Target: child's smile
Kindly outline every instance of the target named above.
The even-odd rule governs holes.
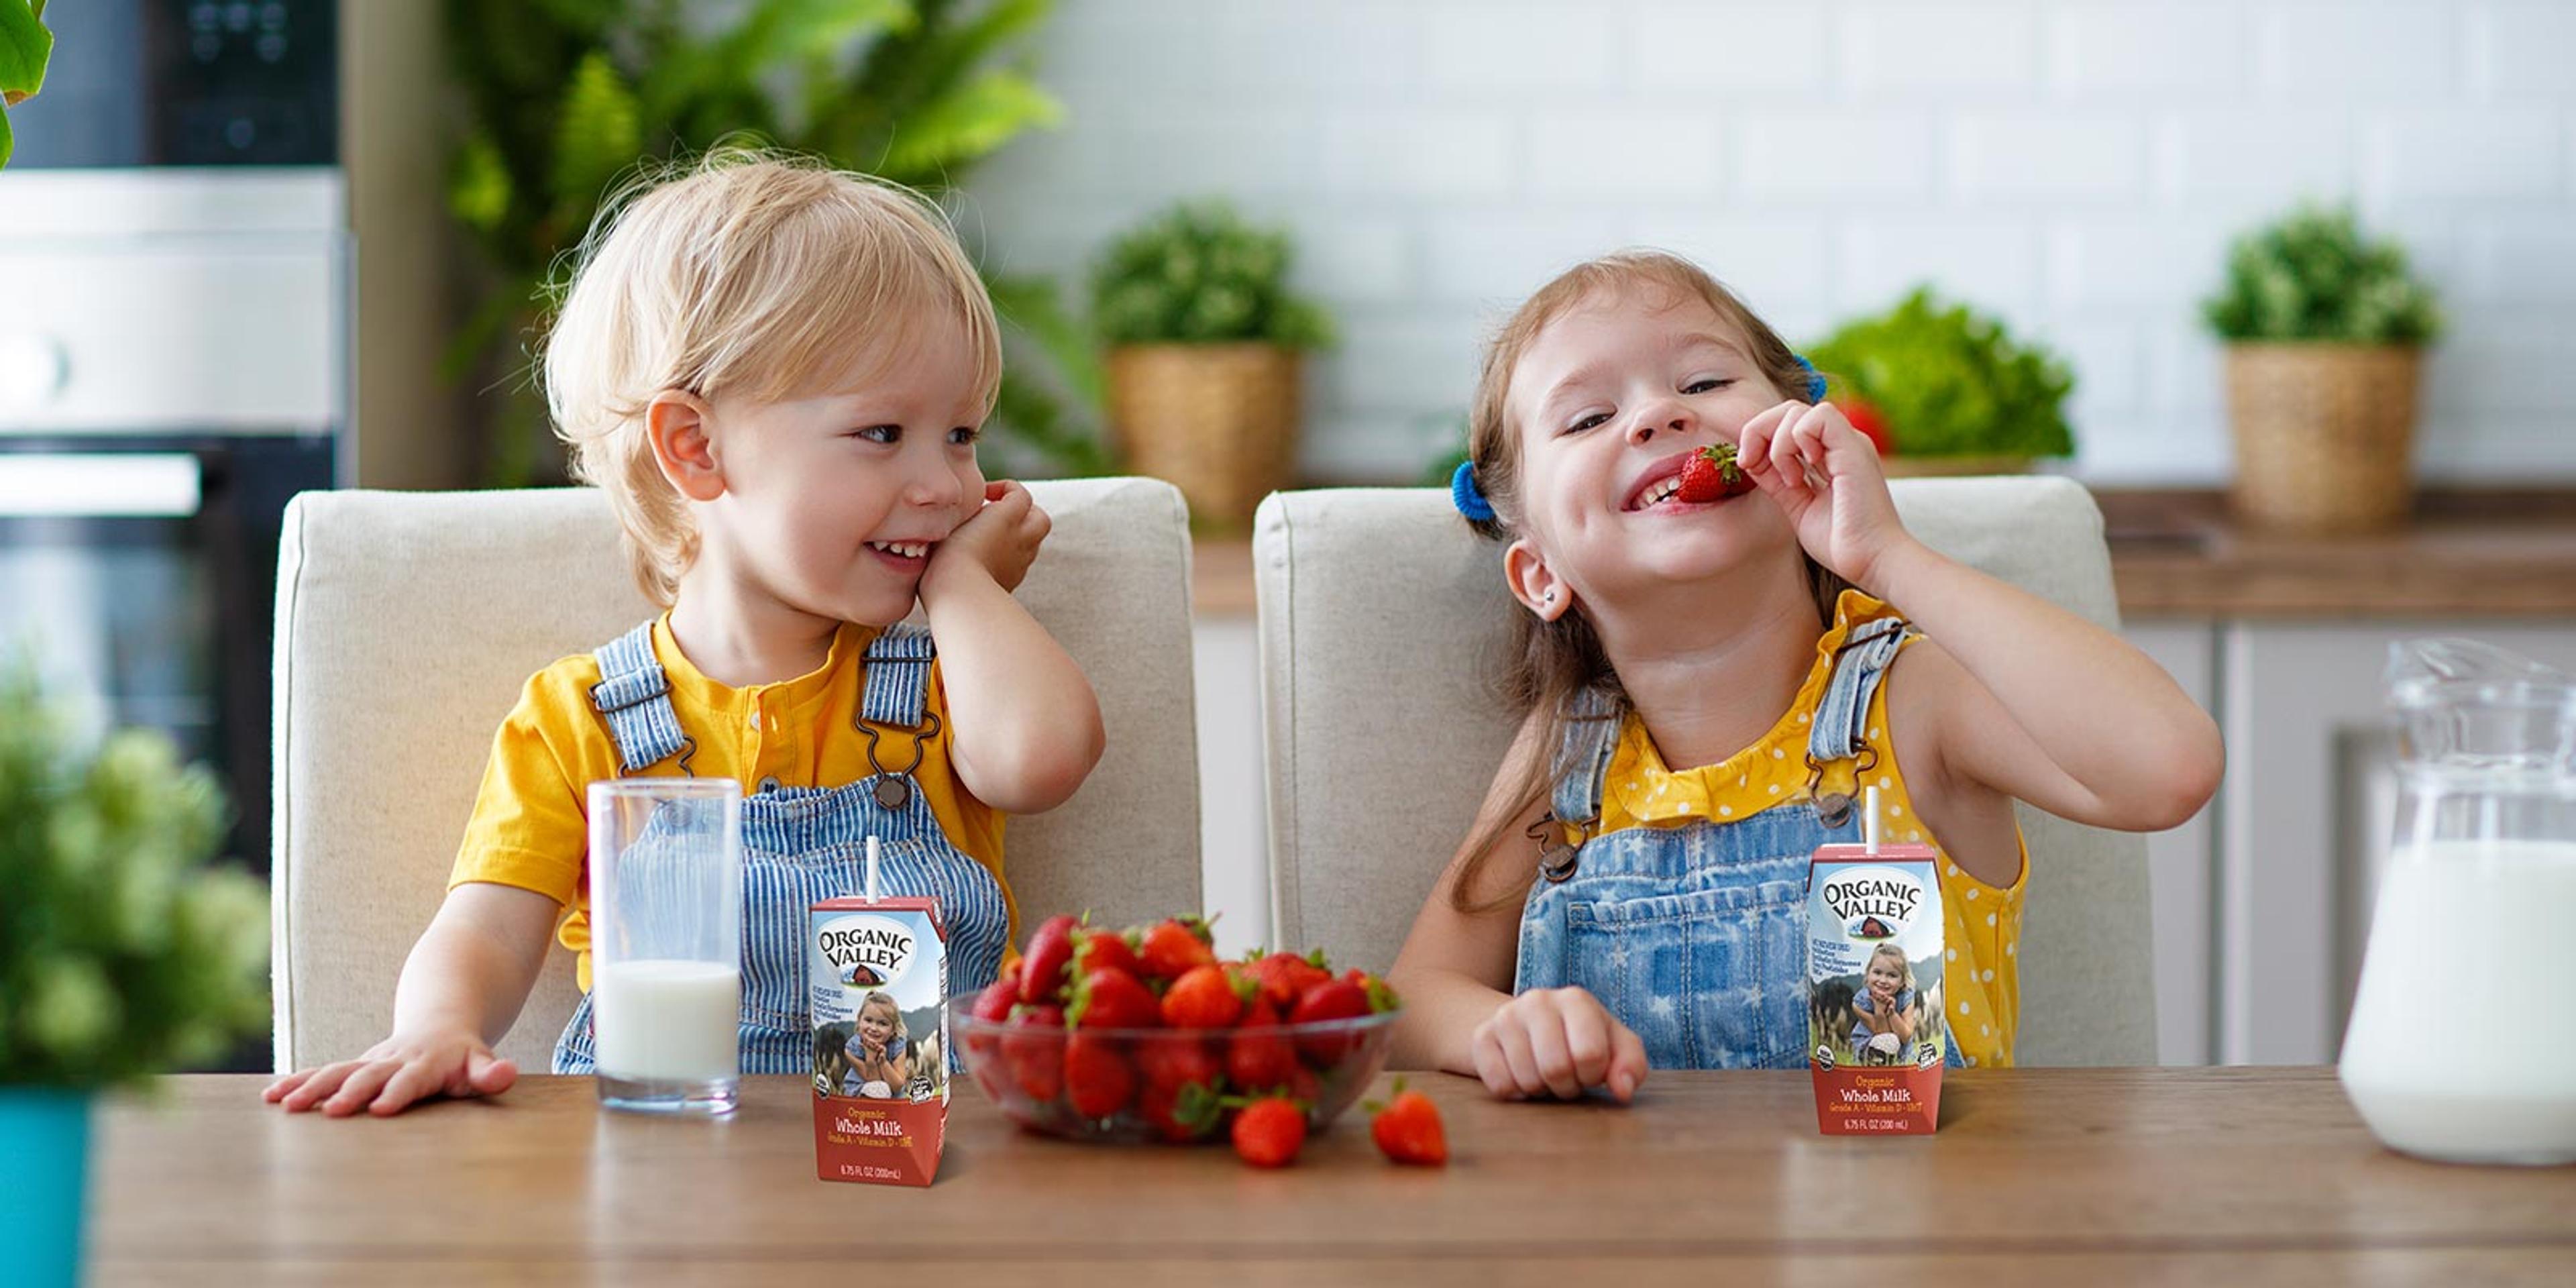
[[[1679,494],[1683,469],[1693,453],[1686,449],[1656,461],[1631,488],[1621,509],[1632,512],[1650,509],[1673,500]]]
[[[1659,459],[1646,469],[1631,486],[1621,507],[1624,512],[1635,513],[1651,512],[1673,514],[1701,511],[1725,504],[1749,493],[1733,493],[1722,495],[1713,500],[1695,501],[1681,499],[1684,471],[1691,459],[1699,454],[1698,447],[1690,447]]]
[[[904,541],[894,540],[871,540],[864,543],[881,561],[900,575],[918,577],[926,568],[931,553],[938,543],[937,539]]]

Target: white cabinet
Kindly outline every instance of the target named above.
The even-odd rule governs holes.
[[[1267,944],[1270,923],[1262,701],[1257,627],[1250,616],[1202,615],[1194,623],[1197,729],[1200,769],[1203,911],[1213,917],[1217,949],[1228,956]]]
[[[2148,837],[2159,1062],[2170,1066],[2211,1063],[2214,1032],[2214,823],[2215,801],[2183,826]],[[2123,631],[2127,639],[2161,665],[2203,709],[2216,714],[2219,708],[2216,680],[2220,627],[2209,620],[2174,619],[2134,622]]]

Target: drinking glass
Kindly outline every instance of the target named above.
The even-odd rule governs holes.
[[[610,1108],[665,1113],[724,1114],[735,1108],[739,1087],[740,936],[742,865],[739,782],[730,779],[650,778],[595,782],[588,788],[594,1039],[599,1094]]]

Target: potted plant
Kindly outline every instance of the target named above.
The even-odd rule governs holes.
[[[237,870],[206,866],[223,834],[225,807],[216,778],[202,767],[180,767],[166,737],[127,730],[87,748],[43,702],[30,664],[0,666],[0,933],[0,1160],[0,1248],[8,1249],[10,1283],[69,1286],[76,1283],[91,1104],[96,1092],[137,1083],[153,1071],[207,1061],[266,1024],[267,897],[260,882]]]
[[[1292,253],[1285,232],[1253,228],[1222,202],[1182,203],[1116,239],[1094,266],[1093,312],[1098,338],[1107,348],[1107,390],[1111,430],[1129,469],[1171,480],[1185,493],[1195,522],[1216,531],[1246,527],[1262,497],[1290,482],[1300,418],[1303,351],[1330,343],[1331,323],[1319,306],[1291,295],[1285,286]]]
[[[679,5],[660,0],[586,0],[581,3],[445,5],[451,74],[466,111],[448,182],[448,207],[478,253],[467,289],[473,306],[443,359],[446,373],[492,392],[487,478],[501,487],[560,480],[562,464],[528,367],[528,340],[547,326],[554,281],[606,196],[638,166],[735,144],[781,147],[939,196],[953,191],[981,161],[1029,131],[1059,126],[1065,109],[1033,76],[1028,58],[1055,0],[968,5],[949,0],[744,0],[722,5]],[[1049,473],[1097,473],[1106,465],[1081,400],[1099,384],[1088,335],[1060,305],[1054,281],[987,271],[987,282],[1015,353],[994,414],[995,442]],[[1027,373],[1050,368],[1070,397]]]
[[[2413,501],[2412,445],[2423,347],[2438,335],[2443,321],[2432,291],[2411,273],[2404,250],[2392,242],[2366,239],[2349,208],[2308,206],[2233,243],[2223,286],[2203,306],[2204,318],[2227,346],[2227,382],[2235,464],[2231,501],[2241,517],[2266,527],[2314,533],[2369,531],[2401,523]]]
[[[13,107],[41,89],[52,46],[52,35],[40,22],[47,0],[0,0],[0,166],[5,166],[13,151],[13,137],[4,108]]]
[[[2074,381],[2064,362],[2040,346],[2017,343],[2001,321],[1963,304],[1946,304],[1924,285],[1881,314],[1852,320],[1806,353],[1829,380],[1829,394],[1879,447],[1889,474],[1983,474],[2025,472],[2036,458],[2070,456],[2075,448],[2063,407]]]

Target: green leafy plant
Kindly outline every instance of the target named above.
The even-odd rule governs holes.
[[[1093,319],[1100,339],[1107,344],[1262,342],[1298,349],[1322,348],[1333,342],[1332,322],[1319,305],[1289,294],[1285,283],[1293,252],[1285,231],[1253,227],[1222,201],[1179,203],[1115,239],[1097,260],[1093,277]]]
[[[1944,303],[1927,287],[1918,287],[1886,313],[1851,321],[1805,353],[1842,393],[1856,393],[1879,412],[1898,452],[1908,455],[1980,455],[2056,457],[2072,455],[2074,441],[2063,408],[2074,381],[2065,363],[2043,348],[2016,342],[2000,321],[1964,305]]]
[[[451,376],[479,369],[507,390],[488,473],[499,483],[530,482],[553,451],[542,408],[525,381],[529,343],[546,323],[546,287],[616,181],[640,164],[693,155],[722,143],[774,144],[938,195],[962,180],[975,164],[1027,130],[1060,124],[1063,107],[1034,81],[1022,47],[1053,10],[1053,0],[755,0],[732,6],[688,6],[677,0],[446,0],[452,71],[470,110],[470,124],[453,160],[448,206],[480,250],[486,273],[477,308],[448,352]],[[1059,370],[1058,388],[1078,399],[1098,386],[1093,354],[1047,281],[992,278],[989,283],[1016,350],[1035,353]],[[1105,467],[1105,454],[1056,390],[1014,376],[1007,382],[996,420],[1059,470],[1084,473]]]
[[[2241,342],[2327,342],[2372,345],[2422,345],[2437,337],[2444,322],[2432,290],[2411,272],[2404,249],[2392,240],[2371,240],[2363,234],[2350,207],[2308,205],[2233,242],[2225,279],[2219,291],[2203,303],[2203,316],[2220,338]]]
[[[47,0],[0,0],[0,167],[5,167],[13,152],[13,136],[5,111],[38,92],[42,87],[54,39],[41,20]]]
[[[222,838],[225,808],[218,782],[203,766],[181,767],[166,737],[143,731],[117,731],[93,751],[77,743],[42,698],[31,666],[19,661],[0,670],[0,892],[0,1084],[94,1087],[128,1083],[157,1071],[204,1062],[267,1024],[268,901],[261,883],[237,869],[208,865]]]

